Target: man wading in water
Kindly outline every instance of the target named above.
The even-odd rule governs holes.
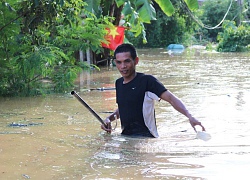
[[[136,66],[139,61],[136,50],[131,44],[122,44],[116,48],[114,53],[115,61],[116,66],[122,76],[121,78],[117,79],[115,84],[116,88],[116,101],[118,105],[118,109],[116,111],[106,118],[105,122],[107,126],[102,125],[101,128],[106,131],[110,133],[111,131],[111,121],[115,120],[116,118],[120,118],[122,130],[123,135],[137,136],[152,137],[159,137],[157,130],[154,109],[154,101],[162,99],[170,103],[176,110],[184,115],[188,118],[191,125],[196,132],[195,126],[200,125],[205,132],[205,129],[198,120],[197,120],[190,114],[181,100],[164,87],[164,85],[151,75],[147,75],[142,73],[136,72]]]

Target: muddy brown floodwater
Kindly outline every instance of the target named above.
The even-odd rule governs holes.
[[[156,104],[156,110],[157,124],[160,136],[156,139],[132,138],[120,136],[120,122],[112,134],[108,135],[100,129],[100,124],[91,113],[76,100],[69,92],[63,95],[49,95],[45,97],[32,97],[0,98],[0,179],[94,179],[106,180],[119,179],[236,179],[249,177],[250,157],[250,66],[249,53],[209,53],[198,50],[190,50],[180,55],[170,54],[164,49],[139,49],[140,62],[137,67],[137,71],[153,74],[171,91],[184,101],[190,112],[202,122],[212,137],[209,141],[196,140],[196,135],[185,117],[177,112],[167,102],[160,102]],[[81,73],[76,83],[76,92],[103,118],[117,108],[114,89],[101,91],[97,88],[113,88],[115,80],[120,76],[115,67],[110,66],[99,69]],[[18,123],[22,127],[8,126],[12,123]],[[92,87],[98,89],[89,91]]]

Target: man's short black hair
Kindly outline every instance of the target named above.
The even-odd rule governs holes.
[[[130,52],[131,56],[133,59],[134,61],[137,56],[137,53],[135,47],[131,44],[125,43],[120,45],[116,48],[116,49],[114,53],[114,57],[116,57],[116,54],[124,52]]]

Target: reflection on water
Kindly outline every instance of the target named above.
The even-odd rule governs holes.
[[[152,74],[158,78],[169,90],[173,92],[184,101],[188,108],[205,126],[208,132],[212,135],[212,140],[204,141],[196,139],[196,135],[184,116],[175,111],[165,102],[156,103],[157,122],[160,138],[155,139],[133,138],[120,135],[120,125],[110,136],[102,131],[99,123],[70,93],[63,95],[53,95],[45,97],[17,98],[0,98],[0,179],[147,179],[237,179],[242,176],[246,177],[250,174],[249,170],[250,160],[250,121],[248,120],[250,103],[250,69],[249,54],[215,53],[205,53],[197,51],[192,51],[176,56],[169,55],[165,49],[147,49],[139,51],[140,61],[137,70],[143,72]],[[115,67],[102,67],[100,71],[82,72],[76,82],[76,90],[83,99],[103,118],[116,109],[115,90],[110,90],[99,91],[94,88],[107,88],[114,87],[115,80],[120,76]],[[12,123],[26,125],[18,127],[8,126]]]

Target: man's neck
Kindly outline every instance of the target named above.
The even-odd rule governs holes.
[[[137,73],[135,71],[134,74],[130,77],[125,79],[124,77],[123,84],[129,83],[131,81],[136,77]]]

